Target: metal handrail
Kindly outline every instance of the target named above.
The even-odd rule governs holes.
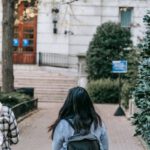
[[[74,60],[78,58],[75,56],[67,55],[63,54],[51,53],[43,52],[39,52],[39,66],[51,66],[58,67],[69,68],[71,66],[77,66],[77,64]]]

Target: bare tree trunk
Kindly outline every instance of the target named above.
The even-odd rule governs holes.
[[[14,1],[16,0],[2,0],[3,12],[3,14],[2,31],[3,29],[2,34],[3,34],[2,37],[2,91],[5,92],[10,92],[14,90],[14,83],[13,66],[13,43],[12,45],[14,30]]]

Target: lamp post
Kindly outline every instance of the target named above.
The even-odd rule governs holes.
[[[54,26],[53,29],[53,33],[56,34],[57,34],[58,29],[57,31],[58,16],[59,14],[59,9],[57,8],[52,8],[52,16],[53,20],[52,21]]]

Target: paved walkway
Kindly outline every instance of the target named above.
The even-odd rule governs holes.
[[[58,103],[40,103],[39,106],[39,111],[35,113],[31,116],[20,123],[19,122],[20,134],[20,141],[17,145],[13,146],[12,150],[51,150],[51,141],[49,137],[50,135],[51,134],[47,133],[47,128],[56,118],[58,111],[62,104]],[[116,105],[95,105],[96,109],[101,115],[108,129],[109,140],[109,144],[110,150],[144,150],[144,149],[139,140],[135,137],[133,137],[134,131],[133,127],[129,121],[124,117],[114,117],[113,115],[117,107]]]

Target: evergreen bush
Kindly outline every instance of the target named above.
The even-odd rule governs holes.
[[[134,93],[135,98],[135,102],[140,111],[134,114],[134,125],[136,125],[136,131],[135,135],[141,135],[145,141],[146,141],[150,149],[150,11],[145,15],[144,20],[144,21],[147,27],[146,35],[143,41],[140,46],[141,46],[142,50],[141,55],[141,62],[140,62],[138,78],[137,85],[135,89],[135,95]]]
[[[121,25],[116,23],[110,22],[109,22],[102,24],[103,25],[97,27],[97,30],[93,37],[92,41],[90,42],[89,47],[87,53],[86,61],[87,63],[87,68],[88,78],[89,80],[93,80],[103,78],[114,78],[118,77],[117,74],[112,74],[111,72],[112,64],[112,60],[120,60],[120,53],[123,52],[124,48],[129,47],[130,47],[132,43],[131,40],[131,34],[129,30],[120,26]]]
[[[128,69],[127,73],[121,75],[121,77],[124,81],[125,85],[123,85],[122,94],[123,103],[127,109],[128,105],[129,98],[131,94],[130,89],[131,91],[134,86],[135,88],[135,82],[137,75],[138,67],[138,57],[137,50],[132,47],[131,36],[129,29],[123,28],[119,24],[111,22],[107,22],[97,27],[97,30],[93,37],[92,41],[90,42],[88,50],[86,59],[87,65],[88,80],[94,80],[110,78],[112,79],[116,79],[118,78],[118,74],[116,74],[112,73],[112,61],[115,60],[127,60],[128,64]],[[105,95],[110,95],[110,93],[109,93]],[[126,49],[130,48],[130,50]],[[105,93],[107,92],[106,90]]]
[[[98,103],[118,103],[119,99],[119,82],[118,80],[104,79],[99,79],[101,80],[90,81],[87,86],[87,90],[93,102]]]
[[[0,102],[3,103],[3,104],[8,106],[11,107],[15,105],[24,101],[28,101],[32,99],[31,97],[25,94],[20,93],[16,92],[11,92],[9,93],[0,93]]]

